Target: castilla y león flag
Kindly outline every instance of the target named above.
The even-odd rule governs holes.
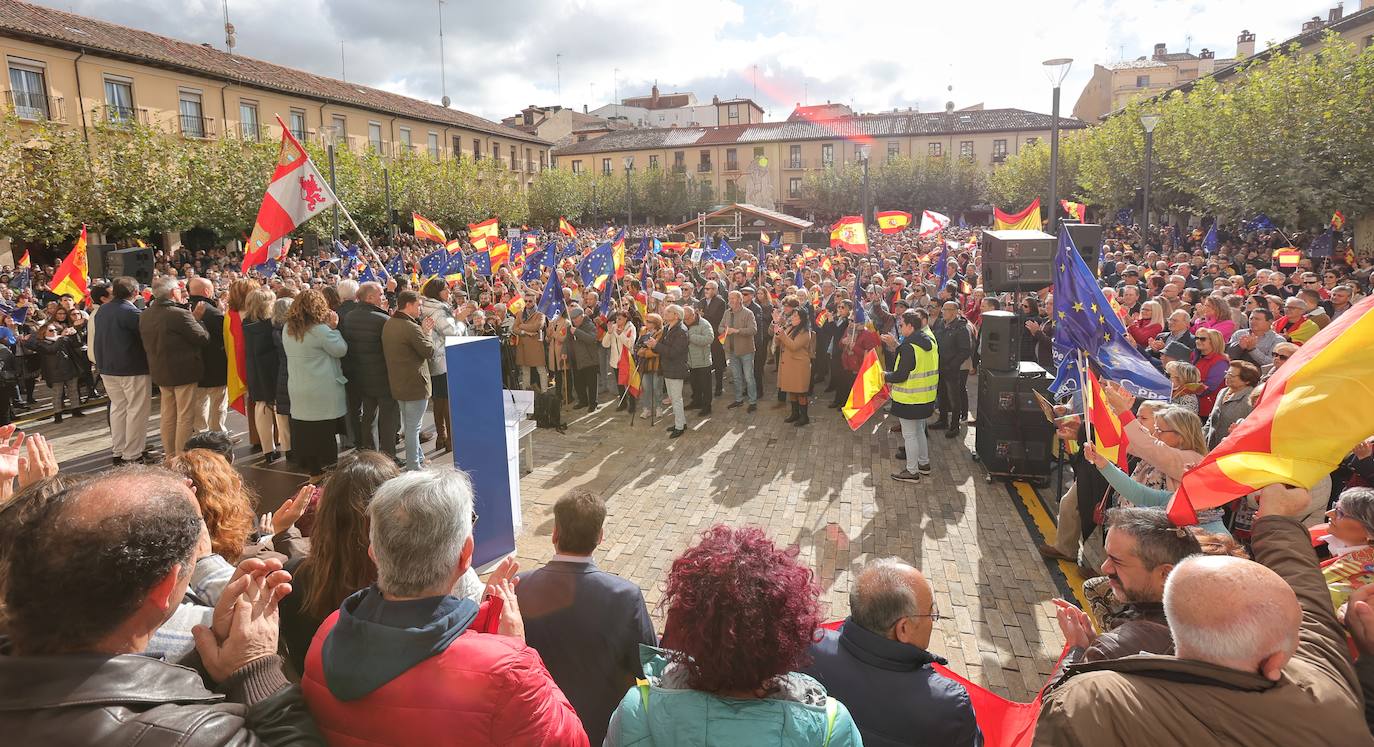
[[[277,241],[311,218],[337,203],[337,198],[304,149],[278,117],[277,122],[283,132],[279,158],[266,191],[246,249],[241,271],[245,272],[269,259],[269,245]]]
[[[858,430],[890,397],[890,389],[884,377],[884,372],[878,358],[878,347],[868,351],[859,369],[847,401],[842,410],[847,422],[852,430]]]
[[[1257,405],[1205,459],[1184,474],[1168,508],[1170,520],[1181,526],[1196,523],[1196,510],[1216,507],[1271,484],[1287,484],[1309,488],[1332,471],[1351,450],[1374,431],[1374,312],[1374,296],[1355,305],[1303,345],[1265,384]]]

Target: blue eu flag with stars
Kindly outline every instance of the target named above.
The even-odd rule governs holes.
[[[566,315],[566,308],[564,300],[562,284],[557,272],[551,274],[538,303],[538,310],[550,318],[561,314]]]
[[[1167,400],[1171,392],[1171,384],[1158,369],[1126,340],[1126,330],[1103,294],[1096,280],[1080,256],[1067,231],[1061,229],[1055,269],[1053,318],[1055,323],[1054,344],[1057,354],[1062,353],[1063,359],[1052,390],[1059,394],[1065,390],[1066,379],[1077,376],[1076,368],[1080,351],[1099,366],[1105,376],[1120,383],[1138,397]]]

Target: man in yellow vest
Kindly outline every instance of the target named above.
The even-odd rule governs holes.
[[[893,479],[904,482],[918,482],[921,475],[931,474],[926,421],[933,413],[938,383],[938,351],[936,343],[919,313],[909,309],[901,315],[897,328],[901,335],[900,340],[890,333],[881,337],[886,353],[886,381],[890,384],[891,412],[899,421],[904,443],[905,467],[892,475]]]

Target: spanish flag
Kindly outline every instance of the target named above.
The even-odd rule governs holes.
[[[1196,511],[1216,507],[1275,483],[1310,487],[1334,470],[1356,445],[1370,436],[1374,413],[1374,313],[1374,296],[1360,302],[1313,337],[1265,383],[1256,408],[1233,428],[1228,436],[1197,465],[1184,474],[1167,510],[1172,521],[1181,526],[1196,523]]]
[[[80,235],[73,249],[62,262],[54,273],[50,283],[51,292],[59,296],[65,294],[70,295],[74,301],[80,301],[88,297],[87,229],[83,223]]]
[[[27,249],[23,249],[21,254],[17,262],[17,267],[22,268],[27,268],[31,267],[31,261]]]
[[[667,251],[675,253],[682,253],[687,247],[687,242],[661,242],[661,248],[663,251]]]
[[[1087,389],[1083,397],[1086,409],[1087,420],[1091,425],[1094,444],[1098,452],[1107,460],[1129,474],[1127,449],[1128,441],[1118,414],[1107,404],[1097,376],[1092,370],[1088,370],[1085,377]]]
[[[883,211],[877,213],[877,223],[882,233],[889,234],[897,233],[907,226],[912,222],[913,218],[912,214],[901,211]]]
[[[994,230],[1040,230],[1042,226],[1040,211],[1040,202],[1038,196],[1028,206],[1018,213],[1012,214],[1005,213],[998,208],[994,207]]]
[[[479,251],[484,248],[486,244],[495,242],[499,237],[499,226],[496,218],[491,218],[476,224],[468,224],[469,240],[473,247]]]
[[[868,248],[865,227],[861,218],[857,216],[844,216],[831,229],[831,247],[859,254],[868,254]]]
[[[577,234],[576,229],[563,217],[559,217],[559,232],[570,237],[570,238],[577,239]]]
[[[1060,204],[1066,214],[1074,218],[1080,223],[1085,221],[1086,211],[1086,205],[1081,203],[1073,202],[1065,200],[1060,200]]]
[[[228,364],[226,385],[229,405],[240,414],[247,415],[246,402],[246,358],[242,316],[238,310],[231,309],[223,318],[223,335]]]
[[[455,238],[446,242],[445,245],[446,250],[451,254],[455,254],[461,252],[463,247],[460,239]]]
[[[872,348],[867,353],[856,377],[847,401],[842,410],[847,422],[852,430],[856,430],[876,412],[880,409],[890,396],[890,389],[884,377],[884,372],[878,358],[878,348]]]
[[[615,278],[617,281],[623,278],[626,272],[626,256],[625,233],[622,229],[616,236],[612,244],[612,253],[615,272]]]
[[[413,218],[414,234],[417,238],[425,238],[440,244],[447,244],[447,239],[445,234],[435,223],[414,212],[412,214]]]
[[[488,252],[490,257],[491,270],[494,272],[509,260],[510,254],[510,249],[508,243],[503,240],[497,239],[489,248]]]
[[[642,390],[642,379],[628,347],[623,347],[621,356],[617,370],[617,376],[618,384],[627,388],[631,397],[639,398]]]
[[[1295,268],[1299,266],[1301,259],[1301,250],[1292,246],[1287,246],[1274,250],[1272,256],[1281,268]]]
[[[1356,268],[1357,258],[1354,252],[1352,245],[1347,245],[1347,247],[1344,258],[1345,262],[1352,270]]]
[[[1342,231],[1345,223],[1345,218],[1342,212],[1336,209],[1331,219],[1330,224],[1333,229],[1337,231]]]

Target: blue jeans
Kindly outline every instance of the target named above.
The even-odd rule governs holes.
[[[660,372],[642,373],[642,391],[639,400],[641,408],[646,411],[662,409],[661,401],[664,396],[664,380]]]
[[[743,400],[747,390],[748,402],[752,405],[757,403],[758,395],[757,384],[753,374],[753,361],[755,353],[751,352],[741,355],[731,355],[728,359],[728,366],[733,381],[734,401],[738,402]]]
[[[407,470],[418,471],[424,467],[424,459],[420,443],[420,435],[423,419],[429,400],[422,399],[418,400],[398,401],[401,411],[402,429],[404,441]]]

